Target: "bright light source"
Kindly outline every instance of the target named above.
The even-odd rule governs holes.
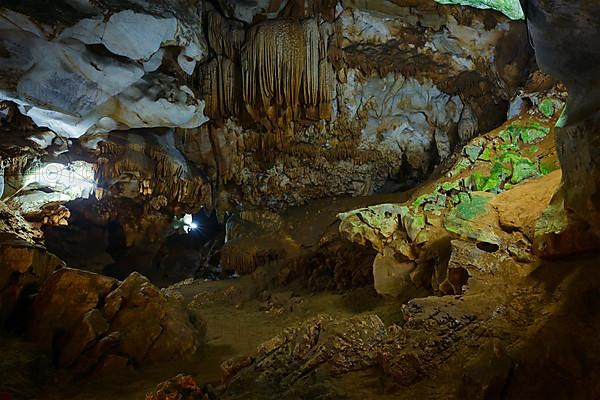
[[[189,225],[192,230],[194,230],[198,228],[198,225],[197,224],[192,222],[190,225]]]

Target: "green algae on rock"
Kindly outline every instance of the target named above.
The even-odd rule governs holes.
[[[520,4],[519,0],[435,0],[441,4],[456,4],[484,9],[493,9],[501,12],[511,19],[516,20],[524,19],[524,13]]]
[[[545,117],[549,118],[553,116],[556,110],[553,99],[547,98],[546,98],[538,105],[538,109]]]
[[[469,195],[465,193],[461,193],[461,202],[449,212],[444,223],[444,227],[450,232],[465,237],[482,242],[499,245],[501,241],[499,237],[491,230],[481,229],[478,220],[490,212],[489,202],[495,196],[485,193],[472,193]]]

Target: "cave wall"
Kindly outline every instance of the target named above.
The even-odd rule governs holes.
[[[509,104],[533,68],[524,21],[512,20],[498,12],[425,1],[388,1],[375,4],[359,1],[178,1],[174,2],[110,1],[79,2],[56,0],[46,13],[20,2],[9,2],[0,11],[0,56],[3,140],[0,144],[5,186],[4,197],[38,224],[62,226],[73,218],[100,226],[115,222],[124,228],[127,244],[163,241],[174,215],[197,212],[203,207],[216,210],[220,216],[243,209],[266,207],[277,210],[332,196],[357,196],[408,189],[425,178],[457,148],[478,133],[494,128],[505,120]],[[79,192],[38,177],[55,163],[67,165],[58,175],[69,181],[89,170],[82,182],[93,188]],[[66,210],[64,204],[79,197],[90,198],[85,208]],[[26,204],[36,203],[35,209],[26,210]]]

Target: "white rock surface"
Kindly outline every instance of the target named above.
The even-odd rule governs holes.
[[[76,138],[88,132],[100,132],[116,129],[152,127],[196,127],[205,123],[204,104],[188,86],[175,82],[175,78],[156,75],[156,70],[162,65],[166,46],[180,48],[177,60],[184,75],[193,73],[198,62],[204,60],[208,53],[201,31],[200,17],[183,6],[184,2],[175,2],[169,9],[161,10],[157,4],[136,4],[135,10],[125,9],[109,15],[86,18],[69,27],[48,27],[32,21],[29,17],[7,9],[0,9],[0,45],[9,54],[0,56],[0,69],[3,78],[0,82],[0,99],[13,101],[18,104],[21,113],[30,117],[38,126],[47,127],[62,136]],[[103,45],[110,54],[93,52],[88,45]],[[93,12],[89,2],[75,1],[74,6]],[[179,19],[177,11],[184,16]],[[148,11],[139,7],[145,5]]]
[[[275,18],[283,8],[287,5],[288,1],[286,0],[281,1],[279,9],[269,12],[272,1],[270,0],[245,0],[241,1],[237,0],[219,0],[228,16],[250,24],[256,15],[262,15],[268,18]]]
[[[342,97],[337,101],[344,106],[345,110],[350,116],[354,116],[361,110],[365,110],[368,115],[367,123],[362,132],[362,147],[367,148],[378,148],[396,153],[400,159],[404,154],[413,168],[428,168],[432,146],[442,152],[441,156],[447,156],[450,151],[447,133],[452,125],[459,123],[464,105],[458,96],[450,96],[442,92],[430,82],[420,83],[412,78],[407,79],[399,74],[391,73],[384,77],[374,76],[362,79],[360,71],[349,69],[347,75],[347,83],[338,90]]]

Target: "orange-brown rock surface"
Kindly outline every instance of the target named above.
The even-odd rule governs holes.
[[[53,347],[58,356],[58,366],[72,368],[79,374],[85,374],[108,363],[106,359],[120,359],[123,367],[130,363],[161,361],[192,355],[196,350],[203,337],[202,322],[192,318],[180,300],[162,292],[141,275],[134,273],[123,281],[84,271],[64,268],[52,274],[40,290],[33,305],[29,331],[32,340]]]

